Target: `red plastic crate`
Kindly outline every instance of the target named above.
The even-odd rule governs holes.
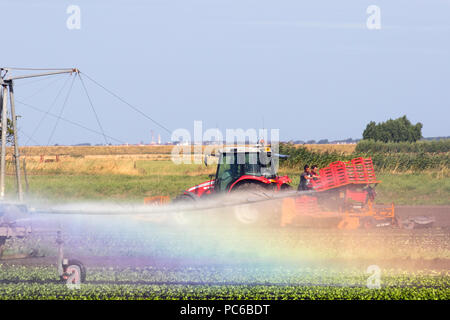
[[[365,158],[359,157],[346,162],[339,161],[333,162],[328,166],[319,170],[319,178],[311,181],[313,189],[320,191],[351,184],[362,184],[379,183],[376,179],[373,163],[371,158]]]

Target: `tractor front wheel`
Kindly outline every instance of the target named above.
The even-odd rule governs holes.
[[[199,220],[197,214],[198,213],[192,212],[188,213],[184,211],[183,211],[181,207],[179,211],[177,208],[173,214],[174,221],[175,221],[177,225],[199,224]],[[197,200],[195,195],[187,193],[185,193],[176,197],[173,201],[174,204],[179,205],[188,205],[193,203]]]
[[[188,194],[184,193],[177,196],[172,202],[175,203],[181,203],[192,202],[196,200],[193,195]]]

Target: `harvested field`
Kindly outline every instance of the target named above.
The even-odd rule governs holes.
[[[46,147],[38,146],[20,147],[21,154],[25,156],[38,156],[42,155],[49,156],[61,155],[74,156],[101,155],[130,155],[137,154],[170,154],[172,150],[173,146],[150,146],[152,145],[144,146],[137,146],[131,145],[127,146],[122,146],[48,146]],[[12,153],[12,148],[8,148],[8,152]]]
[[[101,155],[131,155],[154,154],[171,154],[172,150],[175,147],[171,145],[120,145],[118,146],[26,146],[20,147],[20,153],[25,156],[39,156],[43,155],[48,156],[53,156],[57,155],[66,156],[76,156]],[[302,146],[312,151],[321,152],[337,152],[347,154],[353,153],[356,147],[356,144],[306,144],[304,145],[297,145],[298,147]],[[8,147],[8,153],[12,154],[13,150],[12,147]],[[206,147],[210,148],[212,146],[202,146],[203,151]],[[192,153],[194,151],[194,147],[190,147]],[[189,148],[184,146],[179,146],[183,148]]]
[[[356,145],[357,144],[307,144],[303,145],[296,145],[297,147],[301,146],[305,147],[309,150],[315,152],[334,152],[341,153],[346,155],[351,154],[355,151]]]

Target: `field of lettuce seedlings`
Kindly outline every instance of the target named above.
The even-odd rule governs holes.
[[[382,270],[381,289],[370,289],[366,285],[368,275],[357,270],[340,271],[327,268],[300,268],[248,266],[244,267],[188,267],[166,268],[145,267],[141,268],[120,268],[102,267],[90,268],[86,281],[79,289],[72,289],[55,281],[55,268],[50,266],[33,266],[1,265],[0,298],[5,299],[450,299],[450,275],[448,271],[421,271],[409,272],[398,270]]]
[[[81,260],[87,268],[86,282],[78,289],[70,288],[58,281],[55,256],[56,250],[52,238],[36,237],[9,241],[5,253],[10,254],[27,252],[32,248],[37,248],[36,258],[0,260],[0,299],[358,299],[450,299],[450,234],[448,226],[439,226],[425,230],[410,230],[388,229],[344,231],[340,230],[295,228],[287,229],[231,229],[208,226],[207,228],[165,227],[151,223],[124,224],[118,221],[108,224],[90,221],[89,223],[79,222],[75,229],[67,230],[64,236],[66,255]],[[374,274],[366,271],[371,264],[379,267],[379,287],[367,287],[368,283],[373,284]],[[120,224],[121,232],[116,232]]]

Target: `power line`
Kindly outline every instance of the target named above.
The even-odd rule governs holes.
[[[17,102],[34,109],[44,114],[34,131],[32,137],[34,135],[41,125],[47,115],[49,115],[56,118],[57,120],[53,129],[49,137],[47,145],[49,145],[54,135],[60,120],[67,122],[89,131],[102,135],[108,145],[108,141],[107,137],[118,142],[123,143],[123,142],[115,138],[106,135],[86,86],[80,72],[78,70],[78,74],[84,90],[89,101],[92,110],[95,116],[100,132],[93,130],[73,121],[63,118],[62,116],[68,101],[74,83],[75,77],[73,79],[64,101],[63,105],[58,115],[50,113],[51,110],[60,94],[65,87],[67,80],[56,97],[55,100],[47,111],[39,110],[40,109],[20,101]],[[117,94],[110,90],[88,75],[83,73],[88,79],[114,97],[126,105],[170,134],[171,134],[171,130],[148,115],[139,108],[133,105]],[[5,71],[12,70],[32,70],[36,71],[53,70],[74,70],[67,68],[58,69],[52,68],[27,68],[8,67],[0,69]],[[26,142],[28,143],[30,139]]]
[[[75,76],[74,78],[73,76],[71,84],[68,91],[62,107],[58,118],[48,140],[47,145],[49,145],[53,136],[55,132],[60,119],[63,113],[67,103],[69,97],[75,80]]]
[[[125,100],[113,92],[105,87],[101,84],[90,77],[85,73],[80,71],[85,76],[90,80],[110,94],[122,102],[127,105],[135,111],[137,112],[154,123],[158,126],[166,131],[171,135],[172,131],[149,116],[142,111]]]
[[[50,70],[48,71],[61,70],[72,70],[72,68],[32,68],[14,67],[3,67],[0,69],[9,70],[14,70],[31,71],[45,71]]]
[[[65,122],[81,128],[96,134],[101,135],[102,135],[102,133],[95,130],[87,127],[81,124],[76,122],[59,116],[52,113],[48,112],[48,115],[58,119]],[[16,102],[20,104],[28,107],[36,111],[43,113],[47,113],[47,111],[45,111],[37,107],[32,105],[16,99]],[[113,140],[121,144],[124,144],[125,142],[108,135],[106,135],[109,139]]]
[[[52,79],[48,77],[42,77],[42,78],[26,81],[15,82],[14,85],[14,87],[21,87],[36,83],[48,81],[48,79]]]
[[[35,96],[40,93],[44,90],[48,88],[56,82],[61,80],[61,78],[57,77],[55,78],[57,79],[52,79],[54,80],[50,82],[45,85],[46,86],[41,87],[32,94],[22,99],[27,100]]]
[[[105,140],[105,143],[108,144],[108,142],[105,134],[96,111],[94,107],[91,99],[86,87],[82,78],[80,74],[78,74],[78,76],[81,82],[87,97],[89,101],[91,107],[95,116],[97,123],[102,133]]]
[[[54,100],[48,109],[45,113],[40,120],[38,124],[34,130],[31,136],[34,136],[51,110],[55,104],[60,95],[66,86],[68,82],[68,81],[72,75],[68,75],[70,76],[66,78],[66,80],[63,85],[60,89],[56,96]],[[26,143],[27,145],[30,140],[31,139],[30,136]]]
[[[24,145],[27,145],[30,140],[36,144],[36,145],[40,145],[38,144],[40,143],[33,138],[31,137],[33,136],[29,135],[24,131],[22,130],[24,129],[18,128],[18,133],[22,133],[23,134],[27,137],[28,137],[28,140],[26,144]]]

